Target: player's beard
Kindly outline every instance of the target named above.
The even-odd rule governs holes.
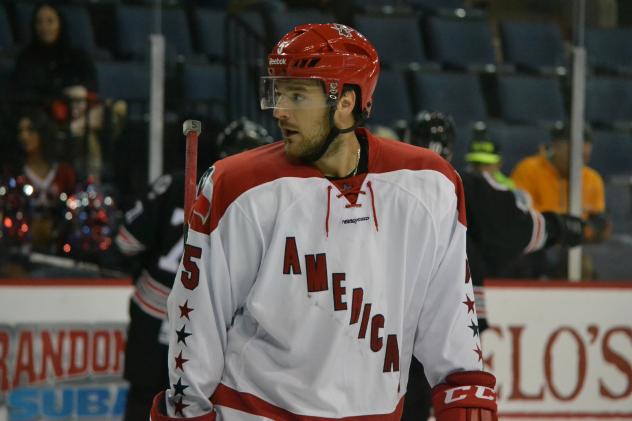
[[[294,139],[290,140],[286,140],[285,147],[285,152],[288,159],[292,162],[311,163],[311,157],[316,156],[320,153],[322,147],[325,142],[330,131],[330,124],[327,114],[318,125],[310,132],[301,132],[302,139],[298,140]]]

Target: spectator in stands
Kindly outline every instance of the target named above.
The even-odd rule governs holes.
[[[569,209],[568,199],[569,185],[569,175],[570,129],[566,127],[553,129],[551,145],[543,150],[543,153],[525,158],[517,164],[511,176],[516,185],[530,194],[535,209],[541,212],[550,212],[567,213]],[[582,171],[582,218],[586,224],[584,230],[584,242],[601,242],[609,238],[612,228],[610,220],[606,214],[605,203],[604,182],[598,172],[584,164]],[[566,277],[566,260],[562,249],[558,248],[536,254],[530,257],[533,272],[525,275],[539,277]],[[592,137],[587,129],[584,133],[583,152],[583,161],[588,164],[592,150]],[[582,277],[589,280],[596,275],[588,256],[584,255]]]
[[[568,213],[568,189],[570,129],[567,127],[553,129],[552,144],[543,153],[525,158],[517,164],[511,176],[517,187],[522,188],[530,194],[533,200],[533,205],[536,210],[543,212],[551,211],[561,213]],[[611,225],[605,213],[605,202],[604,183],[602,178],[596,170],[585,165],[582,169],[582,217],[587,223],[585,234],[585,241],[594,242],[599,242],[608,238],[611,229]],[[592,140],[589,130],[584,132],[583,155],[584,164],[589,162],[592,150]]]
[[[63,16],[54,4],[49,2],[40,2],[34,9],[31,22],[31,39],[29,43],[18,55],[15,68],[12,77],[12,84],[13,96],[19,99],[30,101],[43,101],[48,106],[52,100],[62,97],[64,88],[76,85],[84,86],[92,96],[97,90],[97,82],[95,66],[87,52],[71,45],[67,35]]]
[[[74,191],[76,183],[76,176],[72,167],[65,163],[57,162],[55,154],[55,129],[54,124],[45,112],[38,110],[33,110],[22,113],[19,119],[17,129],[18,139],[23,151],[23,165],[21,172],[33,188],[31,199],[34,212],[32,226],[33,249],[47,252],[52,245],[52,236],[59,216],[56,211],[62,204],[60,197],[61,193],[70,194]]]
[[[64,88],[63,93],[69,105],[69,109],[67,121],[68,125],[68,134],[75,168],[81,169],[82,175],[87,176],[98,183],[100,180],[102,169],[102,154],[99,133],[103,125],[103,107],[99,105],[90,104],[90,95],[85,86],[79,85],[74,85]]]
[[[28,45],[19,53],[13,74],[11,87],[13,99],[30,106],[41,105],[48,109],[59,124],[68,128],[69,135],[68,154],[76,157],[75,168],[82,168],[82,175],[91,175],[98,178],[101,165],[101,154],[96,132],[100,129],[102,109],[94,105],[97,87],[97,81],[95,65],[87,52],[70,44],[63,16],[54,4],[49,2],[39,2],[34,9],[31,21],[31,39]],[[86,168],[82,165],[86,160],[88,164]]]

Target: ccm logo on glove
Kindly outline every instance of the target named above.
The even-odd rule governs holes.
[[[475,389],[474,396],[475,398],[493,401],[495,400],[495,394],[492,388],[481,386],[460,386],[445,391],[444,404],[449,404],[458,401],[466,399],[471,396],[472,389]]]

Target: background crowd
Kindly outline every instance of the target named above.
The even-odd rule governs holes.
[[[155,28],[156,5],[160,3],[161,29],[166,39],[164,138],[164,173],[171,173],[183,167],[182,120],[193,117],[203,121],[204,167],[240,147],[216,140],[230,123],[245,117],[257,123],[273,137],[279,136],[276,127],[257,111],[257,89],[254,82],[262,71],[264,54],[271,42],[293,25],[309,21],[335,21],[350,24],[374,40],[383,64],[370,127],[379,134],[410,143],[410,125],[421,110],[443,112],[453,123],[452,164],[461,172],[474,165],[487,165],[499,183],[526,195],[539,212],[567,213],[570,88],[570,50],[573,40],[573,2],[558,1],[430,0],[319,1],[241,0],[170,1],[76,0],[40,2],[21,0],[0,2],[0,192],[2,277],[55,275],[53,256],[94,264],[81,266],[86,274],[100,276],[108,269],[121,270],[112,242],[126,212],[144,194],[148,181],[149,55],[147,37]],[[632,174],[632,80],[629,72],[632,56],[627,40],[632,31],[632,10],[626,1],[589,1],[585,34],[588,57],[582,211],[585,227],[583,274],[584,279],[623,279],[632,267],[621,255],[632,248],[632,219],[630,178]],[[565,249],[553,249],[527,256],[499,276],[549,279],[566,277]],[[485,154],[492,162],[475,161]]]

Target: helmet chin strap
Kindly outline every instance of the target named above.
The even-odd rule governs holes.
[[[350,127],[344,129],[340,129],[335,126],[334,115],[336,110],[337,100],[330,97],[327,100],[329,110],[328,115],[330,130],[319,150],[312,154],[303,158],[305,162],[313,163],[317,161],[325,154],[332,143],[340,134],[352,132],[357,128],[361,121],[357,121]]]

